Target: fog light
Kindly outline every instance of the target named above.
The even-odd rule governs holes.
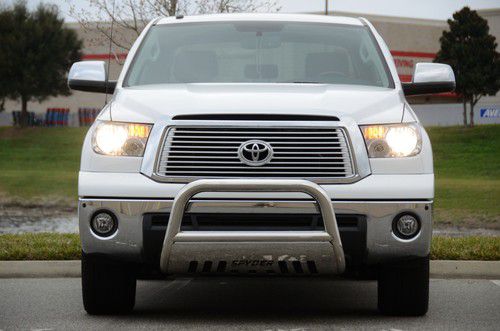
[[[419,233],[420,229],[420,222],[417,216],[409,213],[405,213],[397,216],[394,220],[392,226],[393,231],[396,236],[402,239],[410,239],[415,237]]]
[[[112,213],[105,211],[100,211],[95,213],[91,220],[91,227],[94,233],[102,237],[107,237],[112,235],[117,230],[118,224],[116,218]]]

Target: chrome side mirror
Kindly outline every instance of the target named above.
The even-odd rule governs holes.
[[[107,77],[106,64],[104,61],[84,61],[80,62],[77,62],[73,64],[68,75],[68,85],[70,89],[90,92],[107,93],[113,93],[116,86],[116,81],[107,81],[106,78]]]
[[[413,78],[411,83],[402,83],[403,89],[405,95],[413,95],[451,92],[455,90],[455,77],[452,69],[448,64],[434,63],[417,63],[415,67]]]

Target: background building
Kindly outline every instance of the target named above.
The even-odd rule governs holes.
[[[401,80],[408,83],[411,79],[415,64],[419,62],[432,62],[440,46],[439,39],[443,30],[447,29],[447,21],[384,16],[365,15],[357,13],[335,12],[335,15],[357,17],[362,16],[370,20],[386,42],[393,56]],[[424,125],[460,125],[462,121],[462,105],[453,93],[435,96],[413,97],[409,100]],[[73,92],[72,96],[51,98],[41,103],[33,102],[28,103],[29,109],[42,116],[48,108],[70,108],[70,125],[78,125],[78,108],[102,108],[105,102],[105,95],[85,92]],[[78,23],[67,23],[68,27],[76,30],[84,41],[83,60],[108,60],[109,43],[95,30],[83,30]],[[496,114],[500,114],[500,93],[493,97],[483,97],[475,107],[475,123],[500,123],[500,117],[481,117],[481,109],[488,108],[498,109]],[[491,32],[500,43],[500,8],[496,9],[478,10],[479,14],[488,20]],[[113,48],[110,65],[110,73],[111,79],[116,79],[121,71],[122,64],[126,56],[126,50]],[[19,104],[8,100],[5,104],[6,111],[0,114],[0,125],[7,125],[11,123],[12,119],[11,111],[20,108]],[[133,40],[135,36],[125,36]],[[321,11],[313,14],[323,14]]]

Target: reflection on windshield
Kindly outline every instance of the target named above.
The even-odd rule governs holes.
[[[385,87],[393,87],[385,63],[369,31],[364,26],[358,26],[312,23],[280,22],[213,22],[208,23],[187,23],[159,25],[151,28],[137,53],[127,76],[125,86],[132,86],[154,84],[205,83],[314,83],[363,85]]]

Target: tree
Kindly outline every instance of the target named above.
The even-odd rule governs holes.
[[[278,0],[155,0],[87,0],[88,4],[87,9],[77,10],[75,6],[71,6],[70,13],[78,21],[85,30],[96,30],[110,42],[123,50],[129,50],[135,40],[149,21],[155,17],[194,14],[248,12],[263,11],[279,11]],[[111,28],[111,22],[114,26],[113,32]]]
[[[453,19],[448,19],[449,31],[444,31],[440,39],[441,48],[436,57],[435,62],[443,62],[451,65],[456,75],[456,90],[461,97],[463,102],[463,116],[464,126],[467,126],[467,102],[470,106],[470,126],[474,125],[473,114],[474,116],[474,107],[483,95],[494,95],[500,90],[500,55],[496,50],[497,44],[494,36],[489,34],[489,29],[488,22],[468,7],[464,8],[453,14]]]
[[[59,16],[57,8],[40,5],[34,12],[29,12],[24,2],[17,2],[13,7],[0,9],[0,96],[21,101],[21,126],[26,126],[28,117],[27,108],[27,103],[35,100],[40,102],[51,96],[64,95],[69,95],[69,90],[66,83],[66,75],[72,63],[80,59],[82,43],[78,38],[75,31],[63,27],[63,20]]]

